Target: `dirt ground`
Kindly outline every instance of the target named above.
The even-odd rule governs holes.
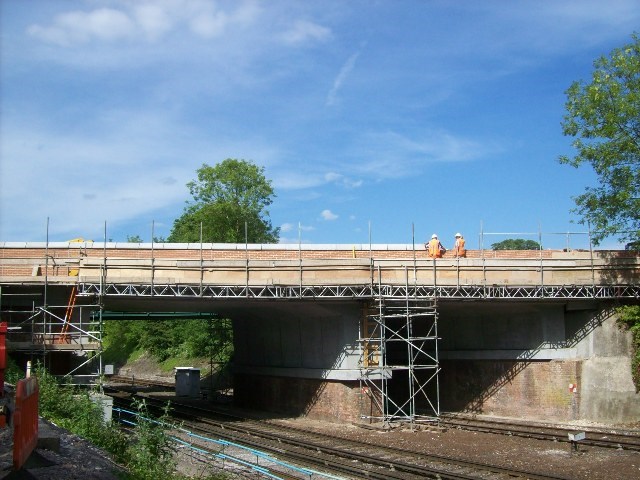
[[[427,430],[415,431],[399,428],[386,432],[369,430],[354,426],[338,425],[304,419],[278,420],[296,426],[330,433],[372,443],[380,443],[397,447],[480,462],[569,479],[602,480],[621,480],[640,479],[640,452],[582,446],[577,453],[572,453],[568,443],[547,441],[511,436],[472,432],[455,429],[437,432]]]

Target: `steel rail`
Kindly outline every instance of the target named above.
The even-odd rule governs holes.
[[[441,415],[439,421],[440,425],[472,431],[524,437],[570,443],[568,433],[585,432],[586,438],[580,441],[580,445],[586,445],[605,448],[613,448],[634,451],[640,451],[640,434],[632,435],[625,435],[582,428],[552,427],[537,425],[529,425],[515,422],[497,421],[485,419],[474,419],[456,418],[455,416]],[[599,435],[609,438],[594,438]]]
[[[193,418],[195,428],[203,428],[203,424],[215,429],[216,435],[229,435],[233,441],[244,443],[236,435],[241,434],[250,435],[250,442],[257,438],[263,438],[275,442],[273,445],[281,455],[284,443],[298,447],[350,459],[346,464],[348,468],[352,468],[353,459],[363,463],[373,464],[386,469],[382,476],[373,476],[376,472],[367,472],[368,478],[406,478],[405,474],[416,475],[420,478],[465,479],[479,479],[488,473],[495,479],[497,475],[543,480],[564,478],[527,472],[421,452],[370,444],[327,434],[312,432],[293,427],[261,422],[214,410],[172,403],[176,416]],[[452,466],[466,470],[461,472],[446,470],[441,467],[425,466],[407,463],[406,457],[411,457],[419,461]],[[145,395],[145,400],[153,402],[159,406],[163,404],[161,399]],[[211,415],[231,417],[233,421],[214,420]],[[357,453],[358,449],[377,449],[375,453],[367,454]],[[320,442],[338,442],[340,447],[330,447]],[[403,460],[383,458],[387,455],[400,456]],[[288,438],[287,435],[296,435],[298,438]],[[321,458],[320,463],[328,460]],[[469,475],[468,470],[475,472]]]

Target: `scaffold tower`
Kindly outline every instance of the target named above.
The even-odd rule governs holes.
[[[363,314],[359,340],[361,355],[359,363],[361,373],[360,380],[361,394],[369,399],[368,405],[373,405],[366,411],[361,411],[361,419],[386,423],[399,421],[417,422],[435,420],[440,415],[438,374],[440,369],[438,360],[437,305],[436,297],[423,297],[411,296],[407,293],[406,297],[379,295],[365,306]]]

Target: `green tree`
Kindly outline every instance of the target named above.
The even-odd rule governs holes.
[[[595,231],[592,237],[596,246],[607,236],[615,236],[621,241],[640,241],[640,173],[638,168],[640,161],[640,37],[635,33],[630,44],[613,50],[608,57],[602,56],[594,62],[594,69],[590,83],[574,82],[567,91],[566,113],[562,123],[563,133],[574,138],[572,144],[577,151],[574,157],[560,156],[559,162],[576,167],[589,163],[598,177],[598,186],[586,188],[584,193],[574,198],[577,208],[573,210],[582,216],[582,223],[589,222]]]
[[[144,240],[138,235],[127,235],[127,242],[130,243],[144,243]],[[153,242],[156,243],[165,243],[165,240],[166,241],[164,237],[158,237],[154,236],[153,238]]]
[[[202,238],[203,242],[226,243],[243,243],[245,239],[245,223],[247,227],[246,239],[253,243],[276,243],[279,238],[279,228],[272,227],[267,208],[272,202],[275,194],[270,181],[264,175],[264,169],[244,160],[227,159],[213,167],[205,164],[197,171],[197,179],[187,184],[193,199],[188,203],[182,216],[175,220],[167,242],[200,242],[200,229],[202,224]]]
[[[492,244],[491,247],[494,250],[540,250],[540,244],[537,242],[532,240],[516,239],[508,239]]]

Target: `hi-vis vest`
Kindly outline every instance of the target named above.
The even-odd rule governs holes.
[[[440,243],[438,239],[434,238],[429,241],[428,246],[428,255],[431,257],[436,258],[440,258],[442,257],[442,253],[440,249]]]
[[[455,243],[454,250],[454,255],[457,256],[464,256],[466,255],[465,242],[464,238],[460,237],[461,238],[457,238]]]

